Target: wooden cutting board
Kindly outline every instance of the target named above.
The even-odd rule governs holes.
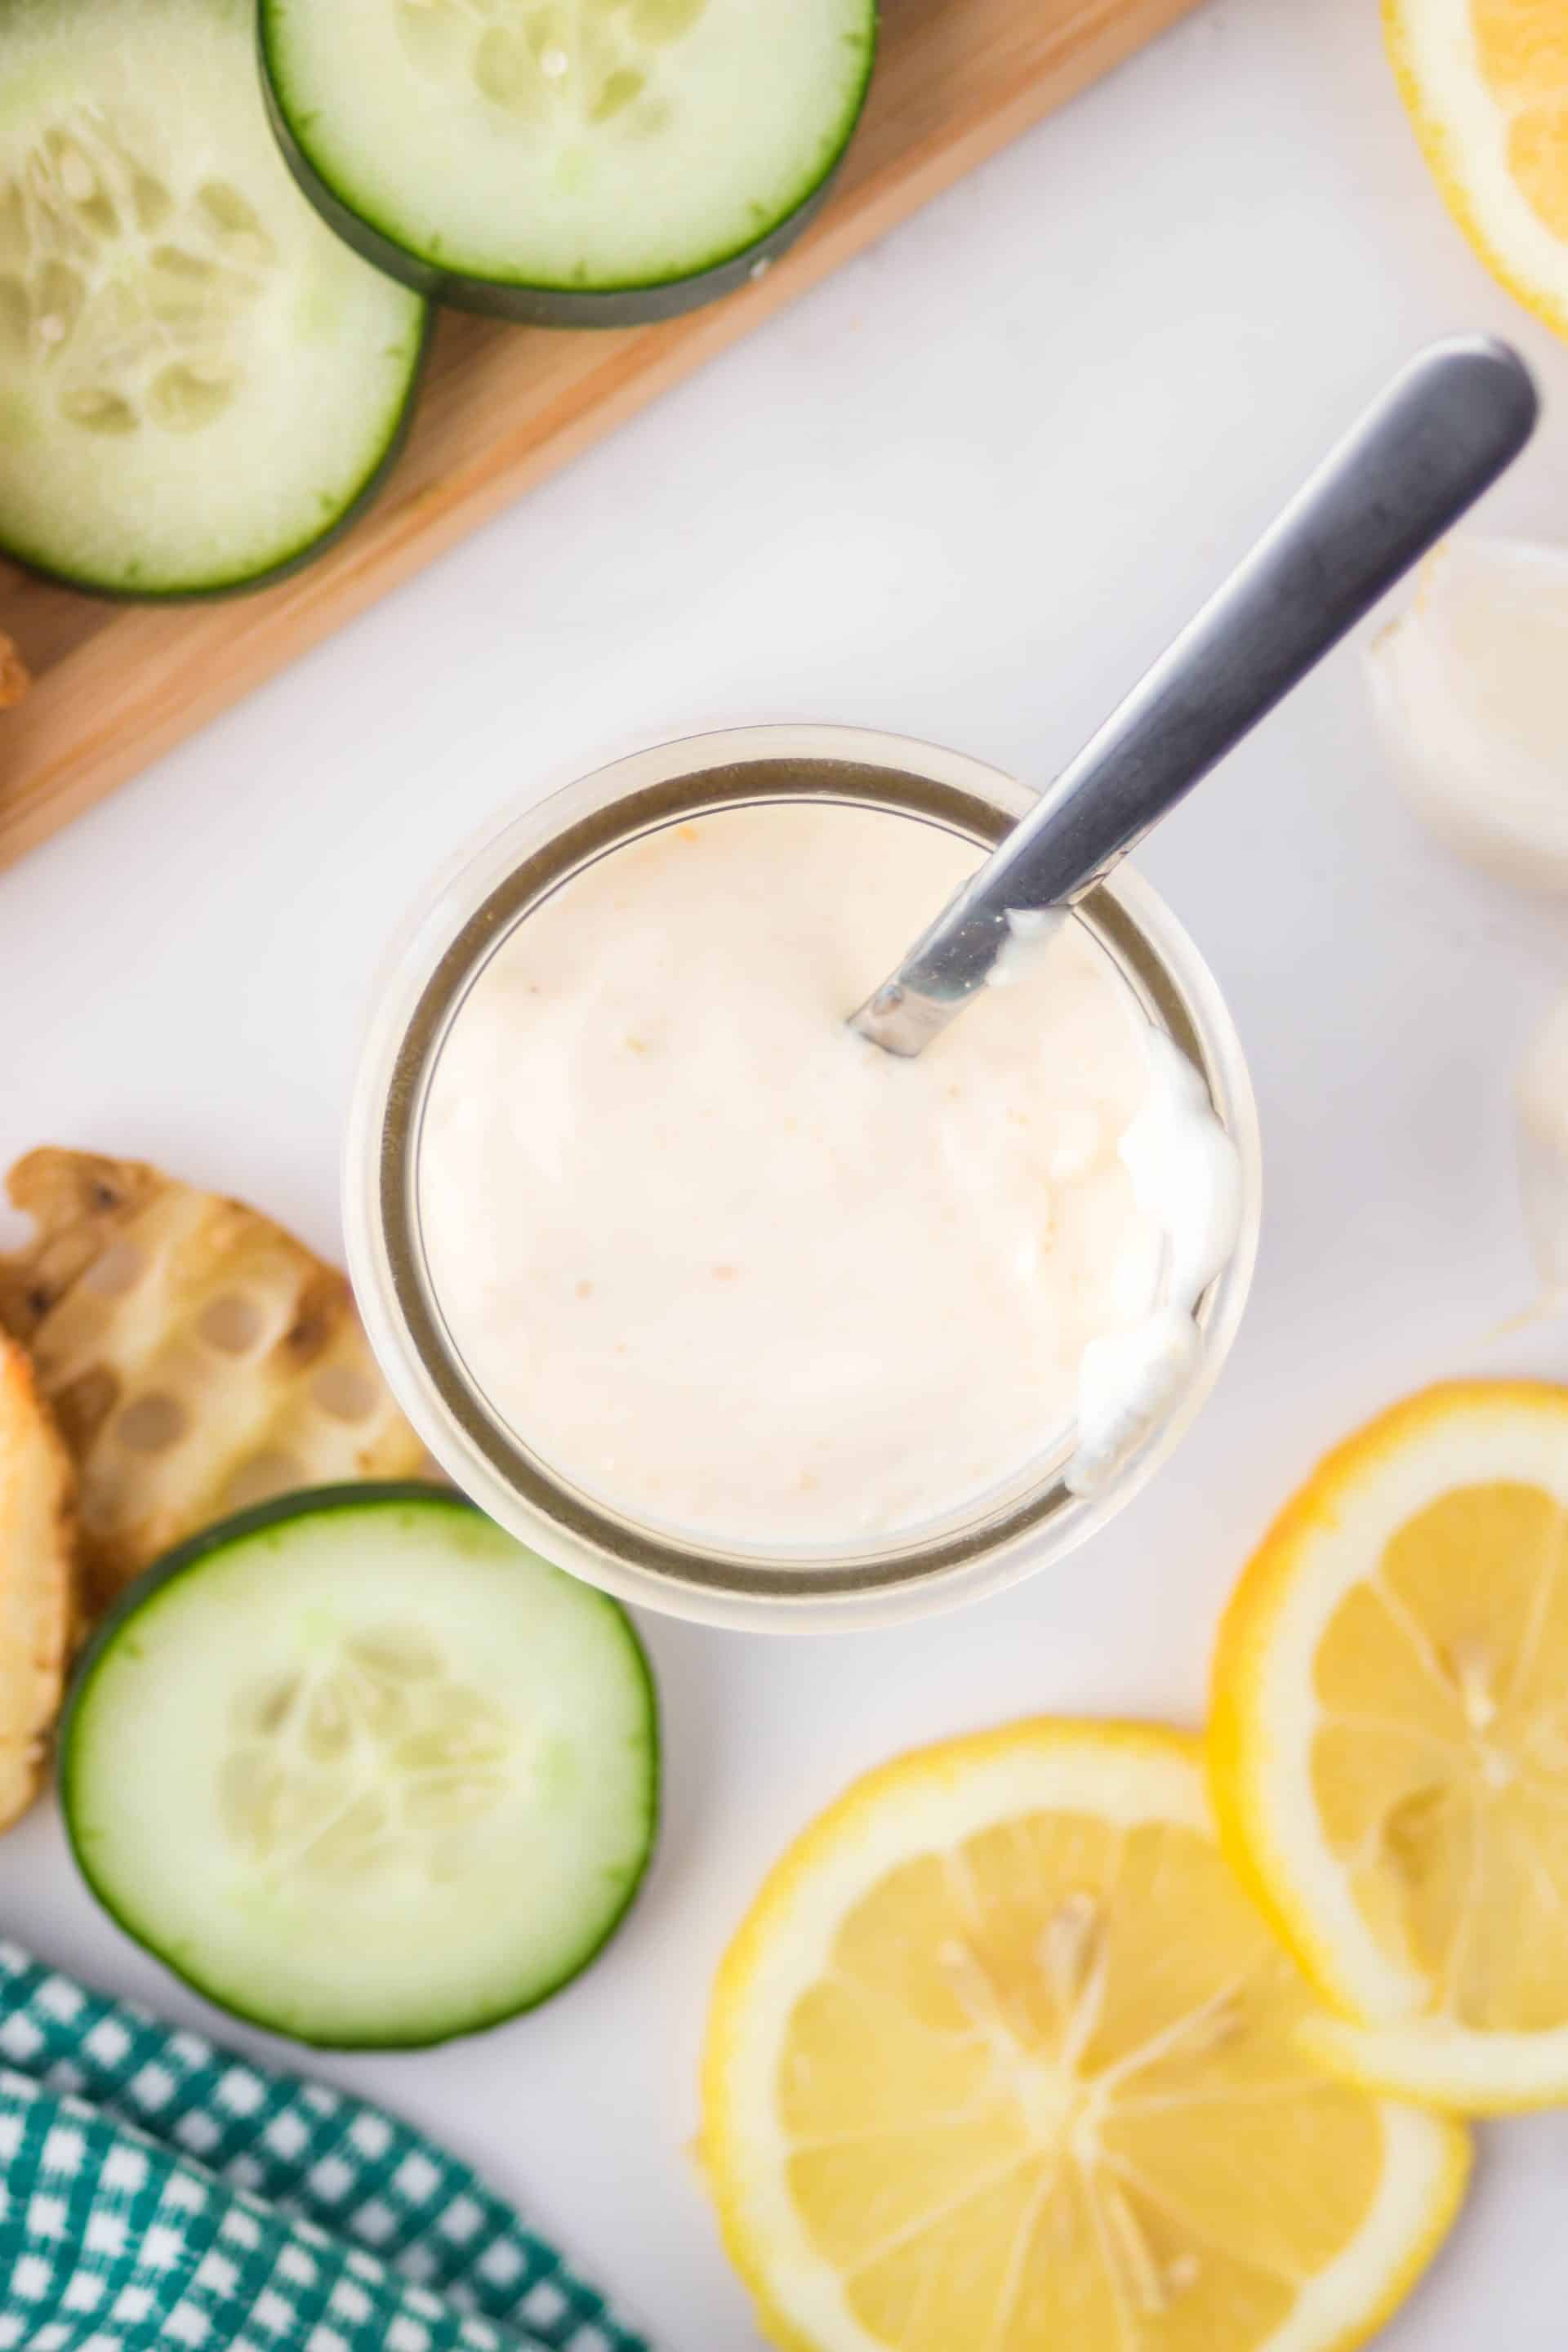
[[[414,431],[392,479],[370,515],[333,551],[290,582],[247,597],[165,609],[114,605],[38,583],[0,562],[0,627],[15,638],[37,681],[25,701],[0,719],[0,865],[13,862],[542,478],[563,465],[1188,11],[1197,0],[883,0],[883,42],[868,108],[827,210],[807,238],[755,286],[706,310],[649,329],[563,332],[511,328],[453,313],[441,320]]]

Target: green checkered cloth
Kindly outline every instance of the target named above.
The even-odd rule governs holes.
[[[648,2344],[469,2169],[406,2125],[332,2088],[272,2073],[189,2032],[171,2030],[139,2007],[98,1996],[0,1942],[0,2352],[649,2352]]]

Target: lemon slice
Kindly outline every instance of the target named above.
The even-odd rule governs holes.
[[[1425,154],[1452,213],[1493,275],[1552,328],[1568,335],[1568,14],[1543,0],[1384,0],[1384,26],[1395,74]]]
[[[1215,1672],[1211,1776],[1225,1842],[1342,2019],[1308,2020],[1302,2036],[1314,2052],[1363,2084],[1467,2111],[1496,2113],[1568,2098],[1568,1390],[1521,1382],[1436,1387],[1393,1409],[1330,1457],[1287,1510],[1249,1567],[1222,1627]]]
[[[1457,2125],[1333,2081],[1300,2053],[1295,2032],[1313,2000],[1224,1863],[1214,1841],[1197,1745],[1172,1732],[1038,1721],[910,1755],[866,1778],[804,1835],[773,1872],[725,1960],[715,1990],[705,2065],[702,2155],[731,2252],[755,2296],[766,2332],[795,2352],[1310,2352],[1360,2341],[1405,2294],[1447,2230],[1465,2184],[1468,2141]]]

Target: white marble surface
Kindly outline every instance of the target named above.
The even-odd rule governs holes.
[[[141,1154],[257,1199],[334,1246],[336,1147],[363,995],[384,938],[430,868],[495,810],[609,748],[721,718],[833,717],[945,740],[1045,779],[1393,364],[1431,334],[1479,326],[1517,334],[1555,404],[1542,441],[1492,502],[1501,526],[1568,538],[1568,354],[1519,317],[1468,257],[1420,168],[1379,54],[1374,0],[1216,0],[1171,37],[0,883],[0,1000],[7,1007],[0,1151],[48,1139]],[[1507,1345],[1487,1335],[1529,1288],[1510,1162],[1507,1083],[1520,1041],[1568,971],[1563,917],[1484,884],[1431,846],[1392,797],[1374,751],[1356,659],[1342,655],[1151,844],[1142,861],[1206,948],[1254,1058],[1268,1155],[1268,1224],[1250,1319],[1215,1398],[1183,1453],[1115,1528],[1060,1571],[951,1622],[870,1637],[778,1643],[649,1623],[668,1719],[668,1823],[647,1896],[603,1965],[542,2014],[449,2053],[324,2068],[398,2105],[481,2161],[620,2290],[671,2352],[743,2352],[756,2342],[687,2161],[704,1992],[726,1936],[779,1844],[853,1773],[903,1744],[1040,1708],[1197,1717],[1215,1612],[1263,1522],[1321,1445],[1392,1393],[1441,1372],[1515,1366],[1568,1371],[1562,1328]],[[1489,2129],[1474,2200],[1436,2272],[1384,2340],[1393,2352],[1561,2347],[1568,2323],[1568,2115]],[[185,2016],[198,2009],[98,1916],[74,1880],[47,1803],[0,1847],[0,1920],[47,1955]]]

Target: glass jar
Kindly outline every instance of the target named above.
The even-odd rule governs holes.
[[[1119,1511],[1173,1449],[1208,1393],[1237,1328],[1256,1257],[1260,1206],[1259,1146],[1254,1101],[1238,1040],[1215,983],[1184,930],[1148,885],[1123,866],[1078,911],[1112,957],[1151,1022],[1166,1030],[1199,1070],[1240,1159],[1241,1218],[1234,1253],[1196,1308],[1203,1344],[1192,1376],[1158,1426],[1102,1488],[1080,1496],[1063,1481],[1072,1434],[1004,1487],[940,1520],[847,1549],[732,1549],[644,1526],[555,1471],[498,1418],[466,1371],[430,1285],[421,1244],[416,1173],[424,1105],[442,1045],[477,973],[531,910],[580,869],[646,833],[726,805],[809,796],[913,814],[989,848],[1031,807],[1033,795],[1014,779],[962,754],[879,733],[820,724],[729,730],[639,751],[576,782],[514,819],[440,885],[405,927],[372,1014],[350,1115],[343,1189],[350,1267],[373,1348],[403,1409],[450,1477],[501,1525],[558,1565],[635,1604],[724,1626],[790,1632],[856,1628],[950,1608],[1052,1566]]]

